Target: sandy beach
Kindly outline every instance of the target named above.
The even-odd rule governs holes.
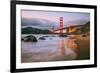
[[[77,52],[77,60],[83,60],[90,59],[90,36],[83,37],[82,35],[77,35],[71,38],[73,40],[74,38],[76,45],[77,43],[77,49],[74,50]]]
[[[41,45],[42,46],[38,45],[36,46],[35,44],[37,43],[28,43],[22,42],[21,57],[21,62],[25,63],[26,62],[40,62],[55,61],[60,61],[75,60],[85,60],[90,58],[90,45],[89,36],[85,37],[84,37],[81,35],[76,35],[76,36],[68,38],[64,38],[58,41],[59,42],[55,41],[49,43],[44,41],[44,43],[42,42],[40,43]],[[38,47],[36,48],[33,47]]]
[[[89,36],[85,37],[84,37],[78,36],[80,37],[76,37],[77,41],[78,41],[77,46],[78,44],[78,48],[77,55],[78,53],[77,59],[80,60],[90,59],[90,37]]]

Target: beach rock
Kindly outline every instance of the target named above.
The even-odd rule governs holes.
[[[86,35],[82,35],[82,37],[88,37]]]
[[[24,38],[24,41],[31,42],[37,42],[37,38],[35,36],[31,35],[27,36]]]
[[[24,41],[24,38],[21,38],[22,41]]]
[[[59,37],[69,37],[67,35],[61,34],[60,33]]]
[[[45,38],[43,37],[38,38],[41,40],[45,40]]]

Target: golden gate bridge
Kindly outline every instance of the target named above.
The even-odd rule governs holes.
[[[66,34],[74,32],[77,30],[75,26],[63,27],[64,26],[63,17],[60,17],[59,21],[59,25],[60,25],[58,29],[56,29],[53,27],[51,32],[54,34],[58,34],[57,33],[64,35],[62,34]]]

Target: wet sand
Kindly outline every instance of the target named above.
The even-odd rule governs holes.
[[[58,46],[57,47],[53,49],[48,47],[48,49],[44,49],[38,52],[34,52],[36,51],[34,48],[30,50],[28,49],[22,48],[21,53],[21,62],[24,62],[22,63],[27,62],[39,62],[54,61],[60,61],[75,60],[82,60],[89,59],[90,57],[90,40],[89,36],[85,37],[82,37],[82,35],[76,35],[78,36],[71,37],[68,39],[62,39]],[[58,43],[57,41],[56,43]]]
[[[78,43],[77,41],[78,48],[77,55],[78,53],[77,59],[79,60],[83,60],[90,59],[90,37],[89,36],[85,37],[83,37],[79,36],[78,38],[77,36]]]
[[[67,49],[63,47],[66,46],[68,47],[66,48],[70,48],[75,54],[74,59],[77,60],[83,60],[90,59],[90,37],[88,36],[84,37],[81,35],[77,35],[73,37],[71,37],[65,41],[64,40],[65,44],[63,42],[62,49],[62,55],[65,56],[65,52],[63,52]]]
[[[76,39],[75,43],[77,44],[77,52],[76,50],[77,54],[77,60],[83,60],[90,59],[90,36],[83,37],[82,35],[77,35],[73,37],[72,38],[72,39]]]

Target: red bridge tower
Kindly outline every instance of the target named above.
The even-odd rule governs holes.
[[[64,28],[63,27],[63,17],[60,17],[60,29]],[[63,34],[63,30],[60,30],[60,34]]]

